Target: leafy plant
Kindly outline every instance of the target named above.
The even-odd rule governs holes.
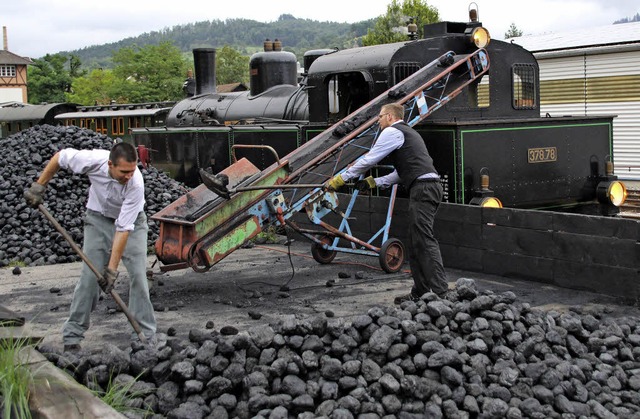
[[[33,375],[31,371],[24,362],[18,362],[18,353],[23,347],[28,346],[28,341],[25,337],[18,339],[4,339],[0,340],[0,394],[2,395],[1,406],[2,417],[19,419],[24,418],[31,418],[31,413],[29,407],[29,403],[30,387],[33,381]]]

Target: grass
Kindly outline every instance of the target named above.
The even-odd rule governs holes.
[[[29,406],[29,400],[33,384],[37,377],[37,371],[32,371],[28,365],[30,360],[24,358],[20,352],[24,348],[32,345],[29,338],[7,339],[0,338],[0,418],[15,419],[30,419],[32,415]],[[91,391],[104,402],[120,413],[128,412],[145,414],[151,411],[130,406],[130,401],[147,394],[143,391],[131,391],[132,387],[138,381],[139,376],[130,381],[122,383],[114,382],[110,378],[106,391]],[[1,321],[0,328],[5,326]]]
[[[15,419],[31,418],[31,413],[29,407],[30,388],[33,381],[33,376],[31,371],[25,363],[16,362],[20,349],[28,345],[28,339],[2,339],[0,342],[0,393],[2,396],[1,408],[2,412],[2,417]]]
[[[278,232],[278,227],[272,225],[268,225],[266,229],[257,234],[252,240],[256,243],[274,244],[278,242],[279,237]]]
[[[92,392],[104,402],[118,412],[121,413],[127,412],[144,414],[151,412],[147,409],[137,408],[130,405],[130,401],[139,397],[143,396],[147,393],[143,391],[132,391],[131,389],[141,376],[137,376],[131,381],[120,383],[112,381],[114,380],[110,376],[106,391],[92,390]]]
[[[25,262],[23,261],[17,260],[13,260],[15,261],[10,261],[7,265],[8,268],[19,267],[25,267],[27,266]]]

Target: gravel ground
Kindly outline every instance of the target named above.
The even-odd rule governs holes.
[[[640,364],[640,312],[609,297],[506,278],[448,269],[447,274],[454,296],[450,302],[428,294],[423,302],[392,306],[393,297],[408,290],[412,281],[406,276],[382,274],[374,259],[340,254],[331,265],[318,265],[309,255],[309,244],[295,241],[290,248],[284,245],[263,245],[238,250],[204,274],[184,270],[161,274],[151,257],[148,264],[154,268],[152,295],[158,321],[158,342],[150,347],[129,342],[131,329],[110,298],[101,299],[80,354],[61,353],[60,327],[65,319],[81,264],[73,263],[0,270],[0,293],[3,305],[26,318],[33,333],[44,336],[40,349],[48,359],[90,388],[103,389],[113,375],[115,382],[124,383],[137,379],[131,406],[152,410],[154,418],[281,418],[480,417],[484,418],[519,417],[634,417],[639,414]],[[127,280],[124,276],[115,287],[127,302]],[[129,413],[128,417],[141,418],[145,415]]]

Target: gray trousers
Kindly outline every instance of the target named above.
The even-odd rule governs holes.
[[[149,289],[146,275],[147,255],[147,219],[144,212],[140,212],[135,222],[135,228],[129,235],[122,259],[130,278],[130,286],[128,308],[139,324],[146,337],[152,337],[156,330],[156,321],[149,295]],[[87,265],[83,265],[80,279],[75,288],[68,320],[64,323],[62,331],[64,344],[72,344],[79,343],[84,338],[84,334],[90,325],[90,314],[96,307],[101,291],[95,275]],[[84,222],[84,239],[83,250],[88,258],[100,272],[108,263],[111,251],[115,228],[114,221],[92,210],[87,210]],[[137,338],[137,334],[132,331],[132,339]]]
[[[417,182],[411,187],[409,205],[409,242],[408,256],[414,284],[411,292],[414,297],[419,297],[430,291],[440,295],[447,291],[448,286],[441,256],[439,245],[434,235],[433,228],[436,212],[443,196],[443,191],[440,182]]]

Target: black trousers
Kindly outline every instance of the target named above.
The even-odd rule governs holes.
[[[440,295],[446,292],[448,288],[446,276],[438,243],[434,235],[433,228],[436,213],[443,196],[442,183],[438,182],[415,182],[410,189],[409,212],[409,237],[410,241],[408,252],[410,266],[414,283],[411,293],[415,297],[419,297],[430,291]]]

